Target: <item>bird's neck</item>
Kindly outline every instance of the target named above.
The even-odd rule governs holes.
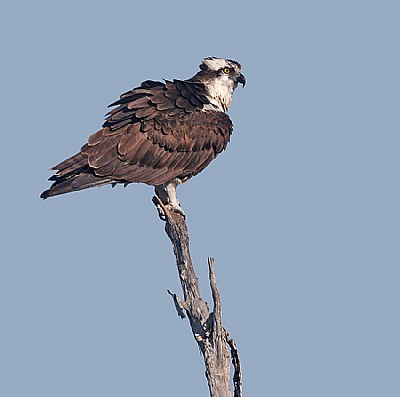
[[[227,112],[231,105],[232,101],[232,97],[234,89],[232,85],[224,83],[217,79],[212,81],[207,84],[205,84],[207,92],[207,96],[211,104],[217,107],[220,111]]]
[[[232,101],[232,97],[234,89],[233,85],[226,82],[218,79],[214,79],[206,82],[204,84],[206,88],[207,93],[207,97],[211,104],[217,108],[222,112],[227,112],[231,106]]]
[[[224,112],[228,111],[231,105],[232,101],[232,97],[235,87],[232,81],[213,78],[211,78],[202,72],[200,72],[188,81],[195,81],[200,82],[204,85],[205,91],[205,95],[210,103],[203,106],[203,110],[216,110]]]

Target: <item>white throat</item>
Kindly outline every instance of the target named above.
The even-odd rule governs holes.
[[[215,108],[223,112],[228,111],[231,105],[233,92],[235,87],[233,81],[228,78],[222,77],[207,82],[205,84],[208,92],[207,96],[210,102],[213,106],[211,108],[206,105],[204,107],[205,110],[215,110]]]

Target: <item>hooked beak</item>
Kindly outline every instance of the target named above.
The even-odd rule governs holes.
[[[241,83],[243,87],[244,87],[246,83],[246,79],[243,74],[240,74],[237,79],[236,81],[239,83]]]

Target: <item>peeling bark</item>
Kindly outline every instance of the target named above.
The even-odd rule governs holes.
[[[235,342],[229,338],[229,334],[222,324],[221,299],[216,280],[214,269],[214,262],[213,258],[208,258],[209,279],[213,302],[213,309],[210,313],[207,303],[201,297],[197,278],[191,260],[189,248],[189,236],[185,218],[182,214],[169,210],[156,195],[153,200],[159,211],[160,218],[166,222],[165,230],[172,243],[183,294],[183,301],[175,294],[167,291],[172,297],[178,314],[181,318],[188,317],[193,335],[199,347],[205,362],[206,376],[211,397],[232,397],[230,386],[230,358],[231,356],[234,372],[233,379],[234,397],[242,397],[242,379],[240,363]]]

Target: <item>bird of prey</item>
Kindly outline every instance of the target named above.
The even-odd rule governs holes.
[[[189,79],[185,80],[144,81],[140,86],[122,94],[118,100],[108,107],[116,107],[108,113],[101,129],[89,137],[88,141],[81,149],[79,153],[51,168],[57,172],[48,179],[54,182],[50,189],[43,192],[40,197],[44,199],[49,197],[101,185],[116,184],[144,183],[155,187],[155,191],[160,200],[172,210],[183,213],[176,196],[176,186],[199,173],[227,147],[232,131],[232,122],[226,113],[230,107],[233,93],[239,82],[244,86],[246,81],[241,71],[241,65],[234,60],[211,57],[203,59],[199,72]]]

